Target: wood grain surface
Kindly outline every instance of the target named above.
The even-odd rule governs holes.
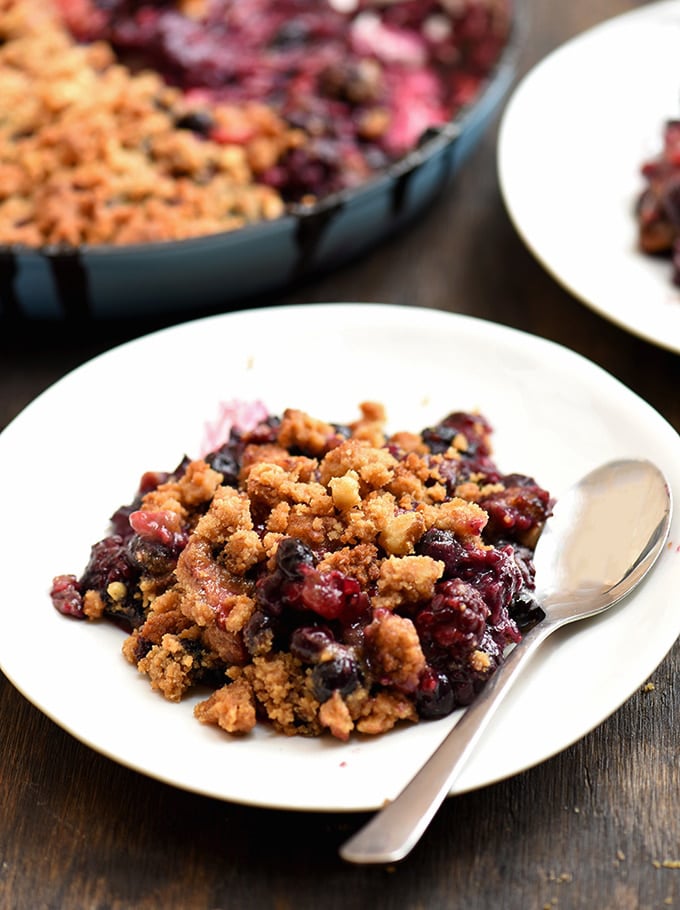
[[[83,746],[30,705],[0,673],[0,909],[39,910],[43,908],[265,910],[365,908],[369,910],[439,910],[445,908],[640,910],[680,906],[680,692],[676,682],[680,653],[676,644],[646,686],[581,741],[537,767],[508,780],[447,801],[408,860],[391,867],[355,867],[342,863],[336,850],[367,815],[313,814],[256,809],[222,802],[180,791],[131,771]],[[642,341],[599,317],[568,294],[540,267],[520,241],[503,207],[496,174],[497,118],[449,191],[409,229],[340,270],[261,302],[376,301],[430,307],[489,319],[554,340],[590,358],[634,390],[680,431],[680,356]],[[159,324],[94,325],[77,336],[69,326],[0,325],[0,427],[4,426],[35,396],[69,370],[115,344],[157,328]],[[564,41],[596,23],[643,4],[615,0],[525,1],[530,15],[518,76]],[[27,453],[31,468],[49,474],[49,440],[42,451]]]

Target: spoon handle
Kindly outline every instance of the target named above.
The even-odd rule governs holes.
[[[450,790],[454,780],[498,707],[529,658],[540,644],[556,627],[546,619],[532,628],[510,653],[454,727],[427,761],[396,798],[380,811],[362,828],[341,846],[340,857],[350,862],[362,864],[395,862],[406,856],[417,843]]]

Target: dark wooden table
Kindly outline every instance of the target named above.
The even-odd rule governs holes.
[[[679,747],[680,693],[674,678],[680,667],[680,649],[676,645],[652,677],[653,687],[636,692],[620,710],[580,742],[545,763],[514,778],[446,802],[420,844],[406,861],[394,867],[353,867],[339,860],[336,849],[367,816],[290,813],[228,804],[180,791],[128,770],[81,745],[32,706],[0,674],[0,907],[15,910],[50,908],[230,908],[408,908],[414,910],[461,908],[629,910],[680,906],[680,796]],[[558,286],[523,247],[503,208],[495,168],[497,119],[449,192],[410,229],[352,265],[266,302],[379,301],[408,304],[476,315],[552,339],[587,356],[626,383],[680,431],[680,356],[656,347],[604,321]],[[41,391],[72,368],[113,345],[157,327],[140,323],[92,327],[81,338],[58,326],[0,327],[0,427],[5,425]],[[530,0],[531,22],[519,67],[522,73],[568,38],[602,20],[640,5],[624,0],[573,0],[569,4]],[[49,442],[29,456],[49,476]]]

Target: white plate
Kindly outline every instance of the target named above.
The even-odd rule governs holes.
[[[193,699],[177,704],[167,703],[119,653],[124,634],[109,625],[73,621],[56,613],[47,595],[54,574],[82,572],[92,543],[104,535],[113,509],[130,500],[145,469],[173,469],[184,453],[197,455],[206,425],[217,414],[220,402],[234,397],[263,400],[275,414],[292,405],[331,420],[348,421],[357,417],[359,402],[370,399],[386,403],[391,428],[420,429],[455,409],[481,408],[495,426],[496,458],[502,470],[528,472],[557,495],[585,472],[612,457],[650,457],[665,473],[680,500],[680,437],[655,411],[600,368],[553,343],[484,321],[432,310],[376,304],[331,304],[251,310],[199,320],[159,332],[114,349],[69,374],[27,407],[0,436],[3,513],[1,525],[0,667],[24,695],[53,720],[84,743],[124,765],[180,787],[223,799],[264,806],[312,810],[367,810],[396,795],[457,718],[405,727],[380,737],[343,743],[330,739],[285,738],[262,729],[240,740],[198,723],[192,716]],[[456,793],[477,788],[533,766],[579,739],[621,705],[648,678],[680,633],[676,594],[680,586],[680,529],[675,519],[669,545],[649,579],[615,611],[548,642],[501,708],[458,783]]]
[[[637,250],[636,200],[644,185],[639,171],[644,160],[660,152],[665,120],[680,116],[680,2],[671,0],[618,16],[569,41],[538,64],[517,86],[504,112],[499,133],[498,166],[501,188],[509,214],[526,245],[552,276],[581,301],[606,318],[639,337],[680,353],[680,290],[673,285],[670,260],[652,258]]]

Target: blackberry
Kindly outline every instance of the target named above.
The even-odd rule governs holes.
[[[436,665],[447,665],[452,659],[463,660],[472,651],[478,648],[485,631],[489,609],[476,589],[471,585],[458,579],[452,579],[438,584],[431,602],[419,610],[415,616],[415,623],[426,658]]]
[[[94,544],[91,549],[89,561],[79,581],[81,591],[94,590],[104,595],[110,584],[114,582],[121,582],[127,586],[136,581],[138,574],[128,560],[126,541],[120,535],[111,535]]]
[[[492,543],[502,539],[523,542],[530,540],[540,529],[551,513],[552,500],[548,492],[537,485],[533,479],[519,474],[511,474],[503,478],[503,489],[480,497],[479,503],[489,516],[489,520],[483,535],[485,540]]]
[[[495,548],[472,547],[463,545],[451,531],[432,529],[426,532],[419,542],[417,550],[420,555],[426,555],[445,564],[444,579],[458,578],[472,585],[482,596],[490,611],[490,623],[500,621],[502,610],[508,606],[533,575],[533,565],[528,562],[525,554],[521,558],[521,566],[514,549],[510,544]]]
[[[428,667],[422,675],[415,695],[417,712],[420,717],[427,719],[432,719],[446,716],[452,712],[456,706],[453,686],[446,673]]]

